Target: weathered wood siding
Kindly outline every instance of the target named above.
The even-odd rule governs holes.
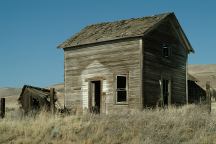
[[[140,85],[141,81],[140,60],[140,43],[141,39],[135,38],[137,39],[132,39],[109,42],[99,44],[82,46],[74,48],[68,48],[64,49],[65,59],[65,101],[66,107],[72,108],[79,112],[81,112],[88,109],[89,79],[94,80],[100,79],[102,83],[101,109],[101,113],[108,113],[111,111],[113,111],[131,108],[136,110],[142,106],[140,98],[141,87]],[[115,99],[115,78],[116,74],[128,74],[129,85],[128,96],[128,104],[124,105],[117,105]]]
[[[143,82],[144,106],[147,107],[152,106],[156,106],[161,96],[161,91],[159,81],[163,77],[169,77],[171,80],[171,103],[176,104],[182,104],[186,103],[186,64],[187,54],[186,50],[182,45],[179,39],[173,29],[171,24],[168,22],[162,24],[157,28],[144,37],[143,42],[144,49],[143,68]],[[167,58],[163,57],[162,50],[162,46],[164,43],[172,47],[172,52],[171,56]]]

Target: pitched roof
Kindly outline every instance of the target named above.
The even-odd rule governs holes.
[[[142,36],[153,28],[159,23],[166,18],[171,15],[174,15],[174,13],[164,13],[158,15],[150,16],[139,18],[134,18],[126,20],[123,20],[111,22],[107,22],[95,24],[88,26],[83,29],[78,33],[73,36],[58,46],[58,48],[64,48],[71,47],[88,44],[113,40],[126,38]]]
[[[195,77],[192,75],[188,73],[187,77],[188,75],[188,80],[196,82],[199,82],[199,80]]]

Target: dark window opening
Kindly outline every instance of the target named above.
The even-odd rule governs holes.
[[[126,89],[126,76],[117,76],[117,89]]]
[[[122,91],[117,91],[117,102],[124,102],[128,99],[126,97],[127,93],[126,95],[126,90]]]
[[[120,102],[126,102],[127,100],[127,79],[126,75],[118,75],[117,78],[117,88],[116,92],[117,98],[117,103]]]
[[[171,56],[171,47],[166,44],[163,44],[162,49],[163,47],[162,51],[163,49],[163,57],[167,57]]]

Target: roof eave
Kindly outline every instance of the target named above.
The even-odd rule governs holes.
[[[190,43],[180,24],[176,16],[174,15],[176,14],[171,14],[170,21],[173,25],[174,25],[176,26],[172,26],[177,30],[177,32],[180,37],[180,38],[182,41],[184,45],[187,50],[188,54],[192,52],[192,53],[196,53],[195,52]]]
[[[143,37],[143,33],[142,35],[137,35],[125,37],[118,38],[106,40],[104,40],[93,42],[85,43],[74,45],[62,46],[64,45],[60,45],[56,48],[60,48],[64,49],[74,47],[78,47],[88,45],[90,45],[102,43],[115,41],[129,39],[133,39],[134,37],[134,39],[138,38],[142,38]]]
[[[182,36],[188,50],[188,53],[192,53],[190,52],[195,53],[195,51],[194,50],[186,35],[181,27],[179,23],[177,24],[180,26],[178,26],[180,33]]]

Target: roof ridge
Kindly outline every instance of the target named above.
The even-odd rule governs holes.
[[[126,21],[133,20],[142,19],[156,17],[164,15],[169,15],[174,13],[172,12],[164,12],[166,13],[162,13],[149,16],[138,17],[134,18],[135,17],[124,19],[116,20],[104,22],[94,23],[86,26],[85,28],[91,26],[99,25],[103,24],[116,23]]]
[[[58,48],[63,48],[81,45],[93,43],[98,42],[107,41],[116,39],[120,39],[130,37],[134,37],[142,35],[160,21],[167,17],[167,16],[175,13],[171,12],[165,12],[167,13],[163,13],[150,16],[146,16],[142,17],[125,19],[108,22],[104,22],[93,24],[87,26],[79,32],[74,35],[58,46]]]

